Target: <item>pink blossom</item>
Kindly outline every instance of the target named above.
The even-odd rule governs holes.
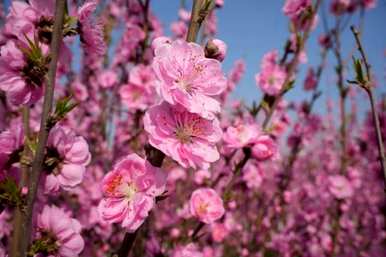
[[[200,185],[204,183],[206,179],[210,179],[211,175],[210,171],[209,171],[205,169],[201,169],[197,171],[194,174],[194,180],[196,184]]]
[[[15,122],[10,125],[8,130],[6,130],[0,133],[0,179],[2,179],[2,175],[1,171],[3,171],[4,166],[8,161],[12,155],[23,149],[22,147],[24,142],[24,133],[22,124],[19,122]]]
[[[307,72],[307,74],[304,83],[304,90],[308,91],[310,90],[314,90],[316,88],[317,84],[317,82],[314,70],[311,68],[309,68]]]
[[[163,193],[165,189],[166,177],[160,169],[153,166],[142,158],[135,154],[130,154],[120,161],[116,163],[112,171],[106,174],[102,182],[102,190],[105,195],[99,205],[99,211],[101,218],[109,223],[121,223],[121,226],[132,232],[136,230],[144,221],[155,204],[155,197]]]
[[[371,9],[376,7],[377,1],[378,0],[361,0],[361,4],[367,9]]]
[[[184,167],[208,167],[210,163],[217,161],[220,157],[215,144],[221,139],[222,133],[218,119],[207,120],[193,113],[187,112],[185,109],[178,105],[173,106],[163,101],[161,104],[151,107],[146,113],[144,119],[144,126],[149,135],[149,141],[151,145],[165,153]]]
[[[257,84],[261,89],[265,93],[271,95],[278,95],[282,90],[287,75],[285,71],[281,66],[276,63],[278,52],[275,50],[264,55],[261,64],[261,69],[260,73],[256,74],[255,79]]]
[[[174,250],[171,256],[174,257],[204,257],[203,253],[197,249],[199,248],[194,244],[192,243],[185,246],[180,246],[175,249]]]
[[[101,72],[98,77],[98,81],[101,87],[104,88],[108,88],[112,87],[118,82],[118,78],[116,73],[114,71],[110,70],[106,70],[102,72]]]
[[[221,69],[221,65],[219,61],[212,59],[205,58],[204,51],[200,46],[194,43],[188,43],[182,40],[177,40],[169,44],[163,44],[158,48],[155,49],[155,55],[153,63],[153,68],[159,81],[159,89],[163,99],[171,104],[179,104],[186,108],[189,112],[196,113],[205,118],[214,119],[214,114],[220,112],[220,105],[218,101],[211,97],[220,94],[226,87],[226,79]]]
[[[125,84],[120,88],[119,93],[120,96],[123,104],[130,109],[136,109],[145,110],[149,105],[152,101],[152,96],[148,90],[147,91],[145,87],[140,87],[133,84]]]
[[[252,148],[252,154],[257,160],[261,161],[269,159],[273,157],[277,152],[277,147],[276,143],[270,136],[266,135],[260,135],[256,140]]]
[[[190,11],[186,11],[188,10],[182,8],[182,9],[179,10],[178,13],[180,19],[186,22],[189,22],[191,17]]]
[[[231,91],[234,90],[235,87],[240,81],[245,72],[246,68],[245,62],[241,59],[237,60],[236,60],[231,70],[228,75],[227,91]]]
[[[29,67],[25,61],[25,57],[14,41],[10,40],[0,49],[0,90],[5,91],[8,99],[12,104],[19,105],[32,104],[39,100],[42,94],[42,87],[44,74],[36,73],[36,70],[26,69]]]
[[[88,93],[86,86],[83,84],[77,79],[71,84],[73,93],[75,98],[79,101],[85,101],[88,97],[89,96]]]
[[[211,224],[222,217],[224,215],[225,211],[222,200],[215,190],[208,188],[199,188],[194,191],[191,196],[190,201],[190,211],[192,215],[197,218],[202,222],[207,224]]]
[[[246,183],[248,188],[254,189],[258,189],[261,185],[263,180],[263,174],[260,167],[257,163],[249,162],[248,162],[243,170],[243,175],[242,177],[243,179]]]
[[[155,76],[151,67],[143,65],[139,65],[134,67],[130,70],[129,77],[129,83],[121,87],[119,91],[122,101],[129,109],[138,109],[145,110],[150,104],[154,102],[154,98],[155,86],[156,82],[155,80]]]
[[[284,3],[283,10],[284,14],[288,16],[291,20],[295,20],[301,18],[301,16],[304,12],[305,10],[311,6],[312,2],[311,0],[286,0],[285,5]]]
[[[186,34],[187,34],[188,28],[185,22],[183,21],[176,21],[172,23],[171,22],[170,28],[172,32],[175,36],[177,38],[185,38]]]
[[[240,123],[236,125],[228,127],[226,131],[223,136],[223,139],[226,144],[226,146],[232,149],[239,149],[249,145],[252,145],[257,139],[261,130],[260,129],[258,125],[253,123]]]
[[[328,178],[330,185],[329,189],[332,194],[337,198],[339,199],[343,199],[348,198],[352,196],[354,192],[353,191],[352,185],[350,183],[347,178],[341,175],[333,175]]]
[[[226,225],[227,224],[221,223],[213,223],[211,226],[211,235],[214,241],[217,242],[222,242],[228,235],[230,231],[229,230]]]
[[[224,60],[227,52],[227,45],[222,40],[216,39],[212,39],[208,41],[205,48],[205,55],[206,57],[216,59],[220,61],[221,62]]]
[[[80,28],[80,35],[81,41],[87,57],[89,57],[91,62],[98,58],[102,57],[106,51],[106,43],[104,42],[103,25],[100,20],[95,22],[92,15],[95,10],[97,5],[97,1],[93,0],[87,0],[78,10],[78,17]]]
[[[89,151],[87,142],[83,137],[75,135],[73,131],[67,128],[56,125],[50,132],[47,144],[48,151],[46,159],[46,163],[47,169],[52,173],[47,176],[45,187],[47,192],[54,192],[58,191],[60,187],[67,190],[76,186],[82,182],[85,168],[89,163],[91,159],[91,155]]]
[[[223,7],[224,3],[224,0],[215,0],[216,6],[216,7],[220,8]]]
[[[37,223],[39,234],[41,239],[53,243],[58,250],[55,252],[47,253],[51,256],[70,257],[74,257],[78,256],[82,251],[84,247],[84,241],[80,234],[81,230],[81,225],[77,220],[72,218],[66,213],[61,209],[55,206],[50,206],[46,205],[38,216]],[[49,241],[47,237],[51,237]]]
[[[288,16],[297,29],[305,29],[311,26],[312,28],[315,27],[317,19],[317,15],[314,15],[312,19],[309,17],[309,11],[312,7],[312,1],[310,0],[286,0],[286,1],[283,7],[283,11],[286,16]]]
[[[162,46],[164,44],[171,44],[172,42],[172,41],[169,37],[161,36],[162,37],[158,37],[153,40],[151,46],[153,50],[157,49],[157,48]]]

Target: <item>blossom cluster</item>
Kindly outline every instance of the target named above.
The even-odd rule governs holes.
[[[344,48],[353,44],[341,37],[347,21],[361,24],[362,14],[376,7],[375,0],[334,0],[327,2],[304,0],[286,0],[280,10],[288,21],[288,39],[260,56],[252,54],[246,57],[261,65],[254,72],[257,87],[249,84],[248,92],[256,101],[250,102],[234,98],[245,88],[248,67],[244,59],[235,59],[235,45],[218,39],[219,24],[216,20],[224,16],[234,2],[203,0],[199,16],[203,18],[196,42],[186,41],[193,14],[187,6],[194,1],[182,1],[175,21],[166,29],[153,8],[158,4],[150,0],[82,1],[66,1],[52,105],[46,121],[41,119],[47,111],[44,93],[50,88],[46,76],[51,72],[53,27],[57,17],[54,13],[56,1],[50,0],[14,1],[0,5],[0,256],[15,256],[15,245],[27,243],[26,256],[84,257],[122,256],[171,257],[256,257],[299,256],[322,257],[368,256],[383,257],[385,252],[385,198],[377,136],[386,139],[386,100],[374,92],[380,124],[380,132],[374,125],[372,112],[359,102],[368,99],[362,88],[345,85],[359,68],[351,70],[349,61],[334,70],[335,59],[351,60]],[[286,97],[293,89],[305,91],[295,97]],[[320,64],[315,67],[315,52],[320,48]],[[19,234],[29,222],[28,234]],[[319,36],[317,26],[327,26]],[[32,199],[31,217],[26,217]]]

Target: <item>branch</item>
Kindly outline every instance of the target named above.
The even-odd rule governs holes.
[[[48,76],[45,92],[39,133],[38,138],[38,142],[36,154],[34,159],[32,165],[28,190],[26,209],[24,216],[20,225],[21,232],[18,236],[13,238],[16,244],[18,245],[11,254],[12,257],[25,257],[27,253],[27,250],[32,232],[32,225],[33,209],[39,184],[39,180],[45,153],[45,148],[50,128],[48,124],[53,103],[54,90],[56,75],[58,56],[59,58],[59,50],[62,37],[62,31],[64,19],[65,6],[66,2],[65,0],[57,0],[55,7],[55,22],[54,20],[52,39],[50,49],[50,54],[51,60],[49,65]]]
[[[354,26],[351,26],[350,28],[354,36],[357,46],[362,58],[362,60],[365,66],[366,72],[366,85],[361,85],[361,87],[365,89],[368,94],[371,106],[373,121],[376,131],[377,141],[381,167],[384,175],[385,183],[386,185],[386,160],[385,153],[382,136],[378,113],[377,114],[376,103],[372,88],[371,73],[371,67],[369,63],[361,42],[360,37],[360,33],[356,30]],[[386,187],[385,190],[386,192]]]
[[[202,23],[213,7],[213,0],[194,0],[191,13],[191,18],[189,26],[186,40],[189,42],[196,42],[198,33],[202,24]]]

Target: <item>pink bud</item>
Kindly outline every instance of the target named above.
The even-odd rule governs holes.
[[[205,48],[205,56],[208,58],[216,59],[221,62],[223,61],[226,55],[227,49],[227,45],[222,40],[216,39],[212,39],[208,41]]]

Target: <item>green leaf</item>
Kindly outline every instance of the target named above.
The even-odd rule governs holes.
[[[0,201],[1,205],[7,205],[15,207],[15,206],[19,206],[23,204],[23,200],[21,196],[21,193],[15,180],[11,178],[7,178],[0,182]]]
[[[54,113],[51,117],[49,121],[49,126],[53,126],[58,122],[61,120],[79,104],[72,101],[72,97],[70,94],[70,96],[62,98],[57,101]]]
[[[353,58],[355,73],[356,71],[356,80],[362,85],[366,84],[366,80],[365,80],[363,72],[362,65],[359,59],[357,59]]]

